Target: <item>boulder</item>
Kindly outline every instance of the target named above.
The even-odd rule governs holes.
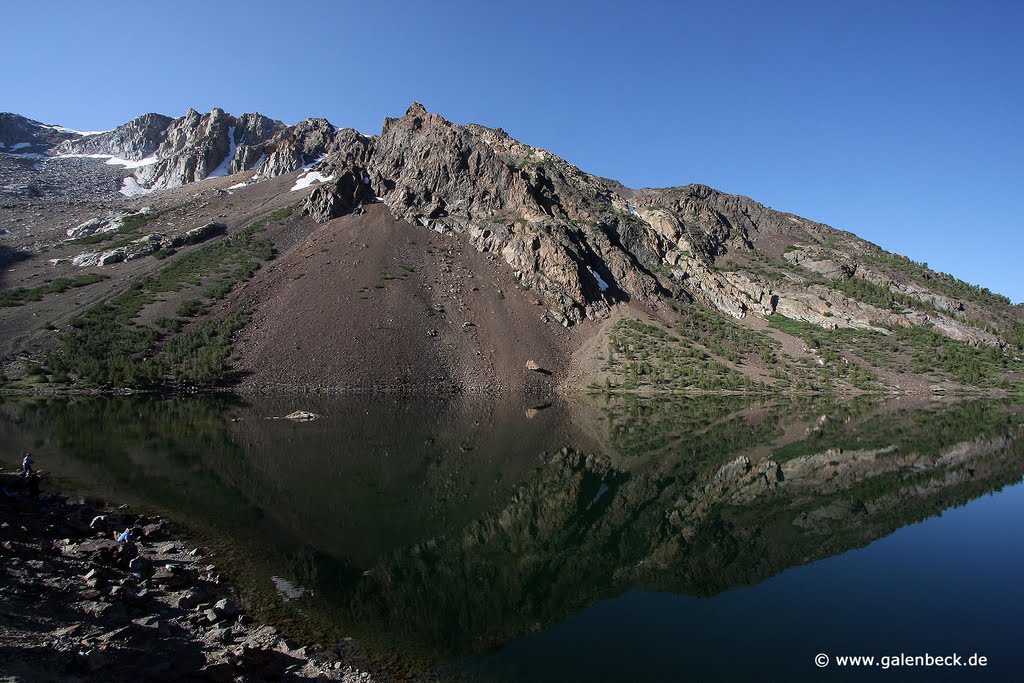
[[[234,618],[238,613],[238,608],[230,599],[222,599],[214,604],[213,609],[221,618],[230,619]]]

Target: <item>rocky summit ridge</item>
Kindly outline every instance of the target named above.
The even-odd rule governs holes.
[[[1024,341],[1022,308],[997,295],[888,252],[852,234],[702,185],[635,189],[587,173],[549,151],[517,141],[499,128],[453,123],[415,102],[402,117],[385,119],[380,135],[367,135],[314,117],[290,126],[254,112],[235,117],[218,108],[204,114],[191,110],[179,118],[147,113],[109,131],[88,133],[36,122],[14,114],[0,114],[0,194],[22,208],[55,198],[80,203],[102,201],[107,212],[90,214],[91,234],[150,223],[151,217],[140,217],[138,202],[183,206],[173,193],[210,178],[239,175],[236,182],[217,187],[218,210],[206,222],[230,216],[231,193],[261,191],[279,204],[297,197],[307,227],[363,215],[369,207],[380,204],[392,219],[460,240],[499,265],[517,288],[542,307],[541,320],[569,327],[619,319],[622,310],[645,311],[663,325],[678,326],[682,309],[703,310],[739,323],[739,332],[715,322],[716,334],[745,339],[743,329],[763,334],[765,320],[775,329],[764,347],[734,348],[722,340],[696,339],[691,312],[681,338],[739,366],[753,352],[767,359],[795,335],[809,359],[825,364],[818,340],[800,325],[900,339],[917,330],[975,348],[1015,357]],[[160,234],[133,233],[134,241],[107,250],[140,258],[155,254],[169,233],[182,234],[200,224],[172,226]],[[99,250],[68,257],[68,263],[101,268],[105,259],[85,258]],[[752,375],[763,381],[774,370],[767,364]],[[275,178],[295,174],[291,188],[275,182]],[[896,373],[902,356],[893,351],[888,360]],[[65,230],[79,240],[84,233],[79,224]],[[867,367],[877,367],[878,358],[860,358]],[[125,214],[136,218],[108,220],[102,216]],[[837,347],[830,352],[856,364]]]

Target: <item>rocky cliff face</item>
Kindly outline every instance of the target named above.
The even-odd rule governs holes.
[[[128,160],[139,161],[155,153],[165,138],[167,128],[174,121],[170,117],[150,113],[141,116],[110,131],[98,134],[67,140],[54,149],[57,155],[87,154],[109,155]]]
[[[775,211],[745,197],[726,194],[702,185],[636,191],[586,173],[546,151],[517,142],[499,129],[454,124],[416,104],[402,118],[386,120],[380,137],[314,148],[328,153],[322,164],[338,182],[320,185],[308,198],[306,210],[322,223],[352,209],[352,179],[361,178],[396,217],[439,231],[463,232],[480,251],[498,253],[515,272],[522,285],[538,292],[556,319],[566,325],[605,314],[612,303],[633,300],[656,308],[671,297],[697,300],[732,317],[783,315],[831,329],[927,326],[951,338],[974,345],[1002,346],[1002,340],[963,302],[872,263],[881,250],[853,236],[791,214]],[[848,293],[841,281],[855,276],[890,294],[899,305],[883,308]],[[298,167],[299,159],[294,155],[260,174],[265,177]]]
[[[287,127],[282,123],[257,113],[244,114],[240,117],[232,116],[217,108],[204,115],[190,109],[183,118],[172,121],[166,129],[162,143],[155,153],[156,163],[141,170],[136,177],[145,188],[156,189],[175,187],[215,176],[224,176],[260,166],[266,158],[268,142]]]
[[[517,142],[502,131],[476,126],[458,126],[416,104],[402,118],[386,120],[381,136],[373,139],[365,158],[345,147],[336,153],[347,155],[344,161],[332,154],[322,163],[340,176],[342,169],[365,180],[396,217],[442,232],[465,232],[480,251],[497,253],[510,265],[523,285],[535,290],[548,301],[556,318],[568,325],[604,313],[610,302],[632,297],[652,301],[666,289],[650,269],[659,261],[642,231],[606,182],[588,175],[550,153]],[[337,190],[329,183],[312,192],[307,208],[319,220],[331,219],[335,214],[320,210]],[[624,211],[616,212],[616,202]]]

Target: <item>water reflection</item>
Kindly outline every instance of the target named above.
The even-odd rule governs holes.
[[[59,471],[114,499],[126,498],[174,511],[237,560],[233,568],[250,600],[293,620],[294,628],[329,639],[346,633],[423,666],[485,652],[525,634],[542,631],[598,601],[638,589],[701,597],[764,581],[785,569],[861,547],[904,526],[1019,480],[1024,470],[1021,405],[989,402],[929,403],[819,400],[772,403],[737,397],[536,402],[471,398],[445,402],[295,397],[271,399],[114,397],[13,401],[3,404],[0,431],[8,453],[31,447],[42,468]],[[301,407],[323,418],[305,424],[271,419]]]

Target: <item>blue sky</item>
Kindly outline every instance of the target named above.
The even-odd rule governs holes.
[[[588,171],[638,187],[700,182],[857,233],[879,245],[1023,301],[1024,220],[1017,200],[1024,196],[1024,2],[646,2],[405,2],[201,3],[182,0],[174,3],[104,2],[3,3],[5,35],[0,45],[3,72],[0,108],[40,120],[88,130],[109,128],[148,110],[172,115],[219,106],[234,114],[255,110],[290,123],[312,115],[376,134],[385,116],[400,116],[414,99],[452,120],[502,127],[520,140],[551,150]]]

